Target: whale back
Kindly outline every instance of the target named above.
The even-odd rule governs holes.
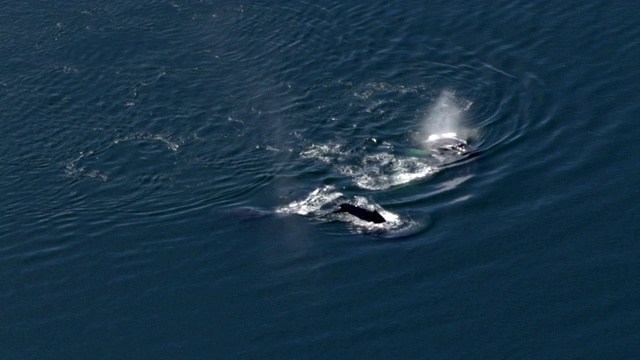
[[[344,203],[339,205],[339,208],[332,213],[337,213],[346,212],[363,220],[375,223],[382,223],[387,222],[378,211],[374,210],[368,210],[357,206],[352,204]]]

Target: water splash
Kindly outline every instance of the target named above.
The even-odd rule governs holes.
[[[465,126],[465,115],[467,111],[472,105],[472,101],[457,97],[454,92],[447,90],[443,90],[436,100],[428,109],[422,123],[421,129],[418,133],[414,134],[414,140],[422,149],[424,155],[428,155],[434,158],[442,165],[456,160],[469,151],[468,141],[472,134],[472,130]]]
[[[455,93],[448,90],[443,90],[440,94],[435,103],[429,107],[422,124],[422,129],[423,141],[428,139],[429,136],[435,134],[455,134],[459,137],[465,135],[464,122],[464,113],[473,105],[471,101],[456,98]]]
[[[467,155],[470,149],[468,142],[474,131],[465,126],[465,116],[473,102],[457,96],[451,91],[444,89],[426,112],[423,120],[418,126],[419,130],[412,135],[416,147],[405,151],[396,151],[393,145],[383,142],[380,147],[376,138],[370,138],[364,146],[350,146],[345,139],[326,143],[311,144],[299,154],[301,158],[314,159],[332,165],[337,173],[351,178],[354,184],[363,189],[372,190],[383,190],[429,177],[436,173],[444,166],[452,163]],[[367,146],[372,143],[377,146]]]

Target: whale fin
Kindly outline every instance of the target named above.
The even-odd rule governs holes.
[[[382,223],[387,222],[378,211],[374,210],[368,210],[348,203],[340,204],[338,209],[331,213],[335,213],[346,212],[360,219],[371,222],[376,223]]]

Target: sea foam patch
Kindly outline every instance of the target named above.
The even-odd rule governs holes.
[[[331,185],[326,185],[311,192],[308,196],[303,199],[292,202],[276,209],[276,213],[292,214],[305,215],[318,214],[322,212],[321,210],[325,208],[329,204],[333,203],[343,195],[342,193],[335,191],[335,187]]]
[[[416,157],[404,157],[389,153],[378,153],[380,154],[367,155],[359,159],[358,163],[338,166],[337,171],[340,173],[351,177],[356,185],[364,189],[373,190],[383,190],[392,187],[408,183],[415,180],[427,177],[436,172],[436,168],[429,163],[428,159]]]

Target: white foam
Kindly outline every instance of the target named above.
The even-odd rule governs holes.
[[[306,215],[319,213],[324,206],[333,202],[342,196],[342,193],[334,191],[336,187],[329,185],[314,190],[305,198],[298,201],[294,201],[289,204],[274,210],[278,213],[293,214]]]
[[[415,157],[398,157],[392,154],[386,153],[379,153],[381,154],[369,155],[362,158],[360,163],[355,165],[345,165],[338,167],[338,173],[352,177],[355,184],[362,188],[370,190],[380,190],[387,189],[391,187],[408,183],[415,180],[427,177],[435,173],[436,169],[426,159]]]
[[[78,163],[88,157],[93,156],[93,151],[89,151],[85,152],[80,152],[78,157],[68,162],[65,166],[65,176],[75,178],[83,177],[87,177],[99,179],[103,181],[107,181],[109,176],[105,173],[95,170],[88,170],[83,166],[78,166]]]
[[[330,163],[337,158],[342,159],[342,150],[340,144],[329,143],[327,144],[313,144],[306,150],[301,152],[300,155],[303,158],[310,158],[319,160],[326,163]]]
[[[166,136],[160,134],[144,133],[138,133],[119,138],[114,139],[112,144],[118,144],[122,142],[134,141],[139,140],[150,140],[163,142],[167,146],[168,150],[177,151],[180,145],[176,142],[171,140]]]

